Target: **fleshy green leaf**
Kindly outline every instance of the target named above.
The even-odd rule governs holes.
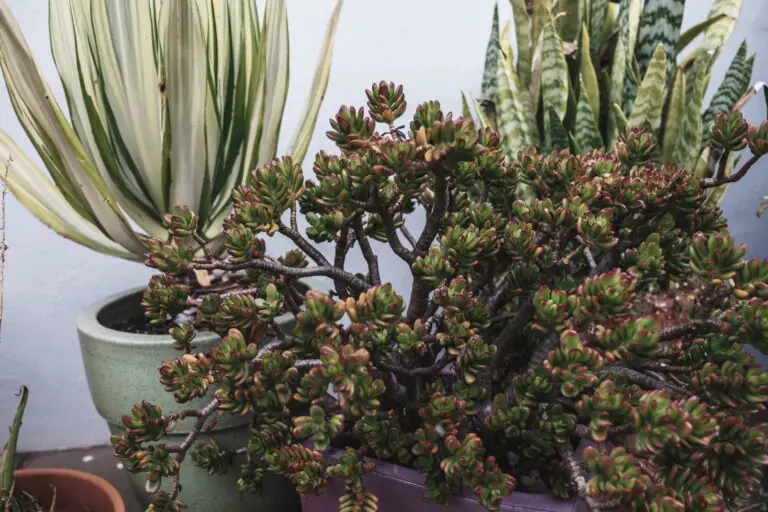
[[[667,59],[663,45],[660,44],[653,53],[651,60],[637,94],[632,111],[628,121],[630,127],[641,127],[648,123],[655,132],[660,126],[665,96],[667,67],[666,63]]]

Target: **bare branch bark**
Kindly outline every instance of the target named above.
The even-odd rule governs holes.
[[[717,187],[721,185],[738,181],[743,178],[752,167],[760,158],[760,156],[753,155],[737,172],[729,176],[720,176],[720,172],[718,170],[718,176],[711,178],[706,178],[701,180],[701,187],[705,189]]]
[[[355,235],[368,266],[369,280],[373,286],[379,286],[381,283],[380,274],[377,256],[374,253],[364,230],[361,218],[357,217],[353,222],[353,227]]]

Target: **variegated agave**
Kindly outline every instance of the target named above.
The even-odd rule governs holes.
[[[478,118],[501,132],[508,155],[515,157],[521,148],[535,146],[547,150],[567,148],[578,153],[613,145],[625,127],[640,127],[654,131],[660,143],[663,160],[684,166],[700,177],[711,174],[717,156],[704,144],[716,113],[739,109],[753,92],[750,85],[754,56],[748,56],[746,43],[741,46],[707,108],[703,107],[713,62],[733,31],[743,0],[715,0],[705,21],[681,33],[685,0],[546,0],[510,0],[513,11],[516,49],[509,44],[512,23],[507,23],[500,35],[497,5],[487,51],[480,103],[475,102]],[[713,192],[712,199],[721,198],[725,188]],[[685,53],[693,41],[701,39],[699,46]],[[470,107],[465,97],[465,116]]]
[[[285,0],[267,0],[263,19],[258,14],[256,0],[139,0],[127,2],[112,0],[50,0],[50,34],[54,59],[65,90],[71,123],[56,103],[7,4],[0,0],[0,64],[15,112],[48,171],[48,176],[4,133],[0,132],[0,157],[6,164],[8,190],[44,223],[62,235],[100,252],[129,259],[140,259],[146,251],[146,239],[165,234],[163,218],[176,205],[185,203],[199,212],[198,235],[211,242],[212,251],[220,250],[222,223],[231,210],[231,191],[245,179],[248,171],[275,158],[289,79],[289,40]],[[338,0],[329,24],[304,115],[290,147],[293,158],[303,160],[328,81],[334,35],[342,3]]]

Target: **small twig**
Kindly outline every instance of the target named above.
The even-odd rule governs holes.
[[[365,234],[361,218],[357,217],[353,222],[353,228],[362,253],[367,263],[369,272],[368,272],[370,281],[373,286],[379,286],[381,283],[378,261],[377,257],[373,251],[369,241]]]
[[[615,374],[623,375],[629,381],[645,389],[661,390],[666,391],[675,399],[686,398],[692,395],[689,391],[674,384],[660,380],[632,369],[616,365],[601,368],[599,372],[606,375]]]
[[[753,155],[739,170],[739,171],[729,176],[724,176],[718,179],[717,177],[713,178],[706,178],[701,180],[701,187],[705,189],[717,187],[724,184],[736,182],[743,178],[752,167],[760,158],[760,156]]]
[[[335,267],[343,269],[345,265],[346,259],[349,249],[349,230],[347,227],[343,227],[336,242],[334,262]],[[349,296],[346,284],[342,279],[334,279],[334,285],[336,293],[340,299],[344,299]]]
[[[557,450],[563,461],[570,476],[570,478],[580,497],[584,500],[586,504],[591,510],[596,511],[601,509],[600,505],[592,497],[587,494],[588,491],[587,480],[581,466],[577,460],[574,452],[569,442],[565,442],[557,445]]]
[[[8,185],[8,176],[13,159],[10,155],[5,163],[2,189],[0,192],[0,329],[2,325],[3,313],[4,281],[4,273],[6,262],[6,253],[7,249],[6,240],[6,204]]]
[[[300,369],[307,368],[311,368],[321,366],[324,364],[321,359],[305,359],[301,360],[298,360],[293,363],[293,366]]]
[[[415,247],[416,243],[416,240],[404,223],[400,228],[401,231],[409,243],[410,243],[411,247]]]
[[[576,239],[580,244],[584,245],[583,252],[588,263],[590,267],[590,275],[593,275],[597,268],[597,264],[591,251],[581,236],[577,234]]]
[[[298,232],[297,213],[296,203],[295,201],[291,203],[290,216],[290,224],[291,228],[294,232]]]
[[[677,339],[687,335],[714,330],[722,331],[727,327],[726,323],[720,320],[714,319],[694,319],[682,324],[673,326],[662,329],[659,335],[659,341],[663,342]]]

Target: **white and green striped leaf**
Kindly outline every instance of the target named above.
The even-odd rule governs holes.
[[[54,171],[58,180],[64,187],[64,196],[77,212],[89,222],[96,226],[107,236],[132,251],[143,251],[143,245],[131,228],[116,203],[115,199],[103,178],[91,161],[73,129],[67,121],[40,73],[16,21],[5,4],[0,2],[0,64],[12,104],[19,120],[43,159]]]
[[[569,149],[569,140],[568,133],[564,126],[562,121],[558,116],[554,109],[550,107],[549,111],[548,122],[549,127],[548,148],[551,151]]]
[[[169,206],[185,205],[207,217],[207,211],[201,209],[203,197],[210,195],[210,178],[207,167],[205,140],[205,122],[207,75],[207,50],[197,6],[185,0],[165,0],[163,8],[168,10],[168,26],[164,48],[164,68],[167,72],[166,79],[166,90],[168,97],[168,109],[171,132],[185,135],[172,138],[170,150],[171,173],[173,177],[169,187]],[[183,169],[184,179],[180,179]]]
[[[562,42],[551,19],[543,28],[543,38],[541,68],[541,83],[542,99],[545,113],[549,113],[551,108],[559,119],[563,119],[566,113],[568,100],[568,70]]]
[[[644,75],[652,59],[652,55],[657,47],[661,44],[668,58],[667,62],[670,72],[674,66],[676,55],[675,48],[680,35],[681,26],[685,7],[685,0],[646,0],[643,10],[638,32],[638,37],[635,55],[638,65],[639,72]]]
[[[730,65],[723,80],[720,84],[712,99],[710,104],[703,117],[703,138],[706,139],[711,128],[712,123],[716,114],[730,111],[734,106],[740,97],[748,90],[751,80],[752,72],[754,61],[754,55],[747,58],[747,45],[745,40],[739,48]]]
[[[631,114],[628,120],[629,126],[633,128],[648,125],[655,131],[660,128],[666,90],[667,58],[663,44],[659,44],[653,54],[644,77],[637,94]]]
[[[328,85],[335,34],[344,0],[338,0],[327,27],[324,42],[318,62],[310,91],[310,96],[301,119],[301,125],[291,145],[290,154],[297,162],[303,161],[307,151],[314,129],[322,102]]]
[[[703,21],[689,28],[679,36],[675,49],[677,54],[682,53],[696,38],[702,34],[711,26],[726,18],[726,14],[718,14]]]
[[[481,94],[484,99],[492,99],[496,95],[499,54],[500,49],[499,32],[499,18],[498,3],[494,8],[493,18],[491,30],[486,50],[485,61],[483,76],[481,87]]]
[[[577,106],[574,130],[574,138],[578,145],[581,151],[586,152],[594,150],[603,146],[603,142],[591,102],[588,96],[586,85],[582,79],[581,88],[581,92]]]
[[[707,49],[715,49],[724,45],[730,37],[732,33],[741,10],[743,0],[714,0],[713,4],[709,13],[708,18],[722,15],[723,17],[716,22],[710,25],[706,30],[704,36],[704,42],[703,46]]]

